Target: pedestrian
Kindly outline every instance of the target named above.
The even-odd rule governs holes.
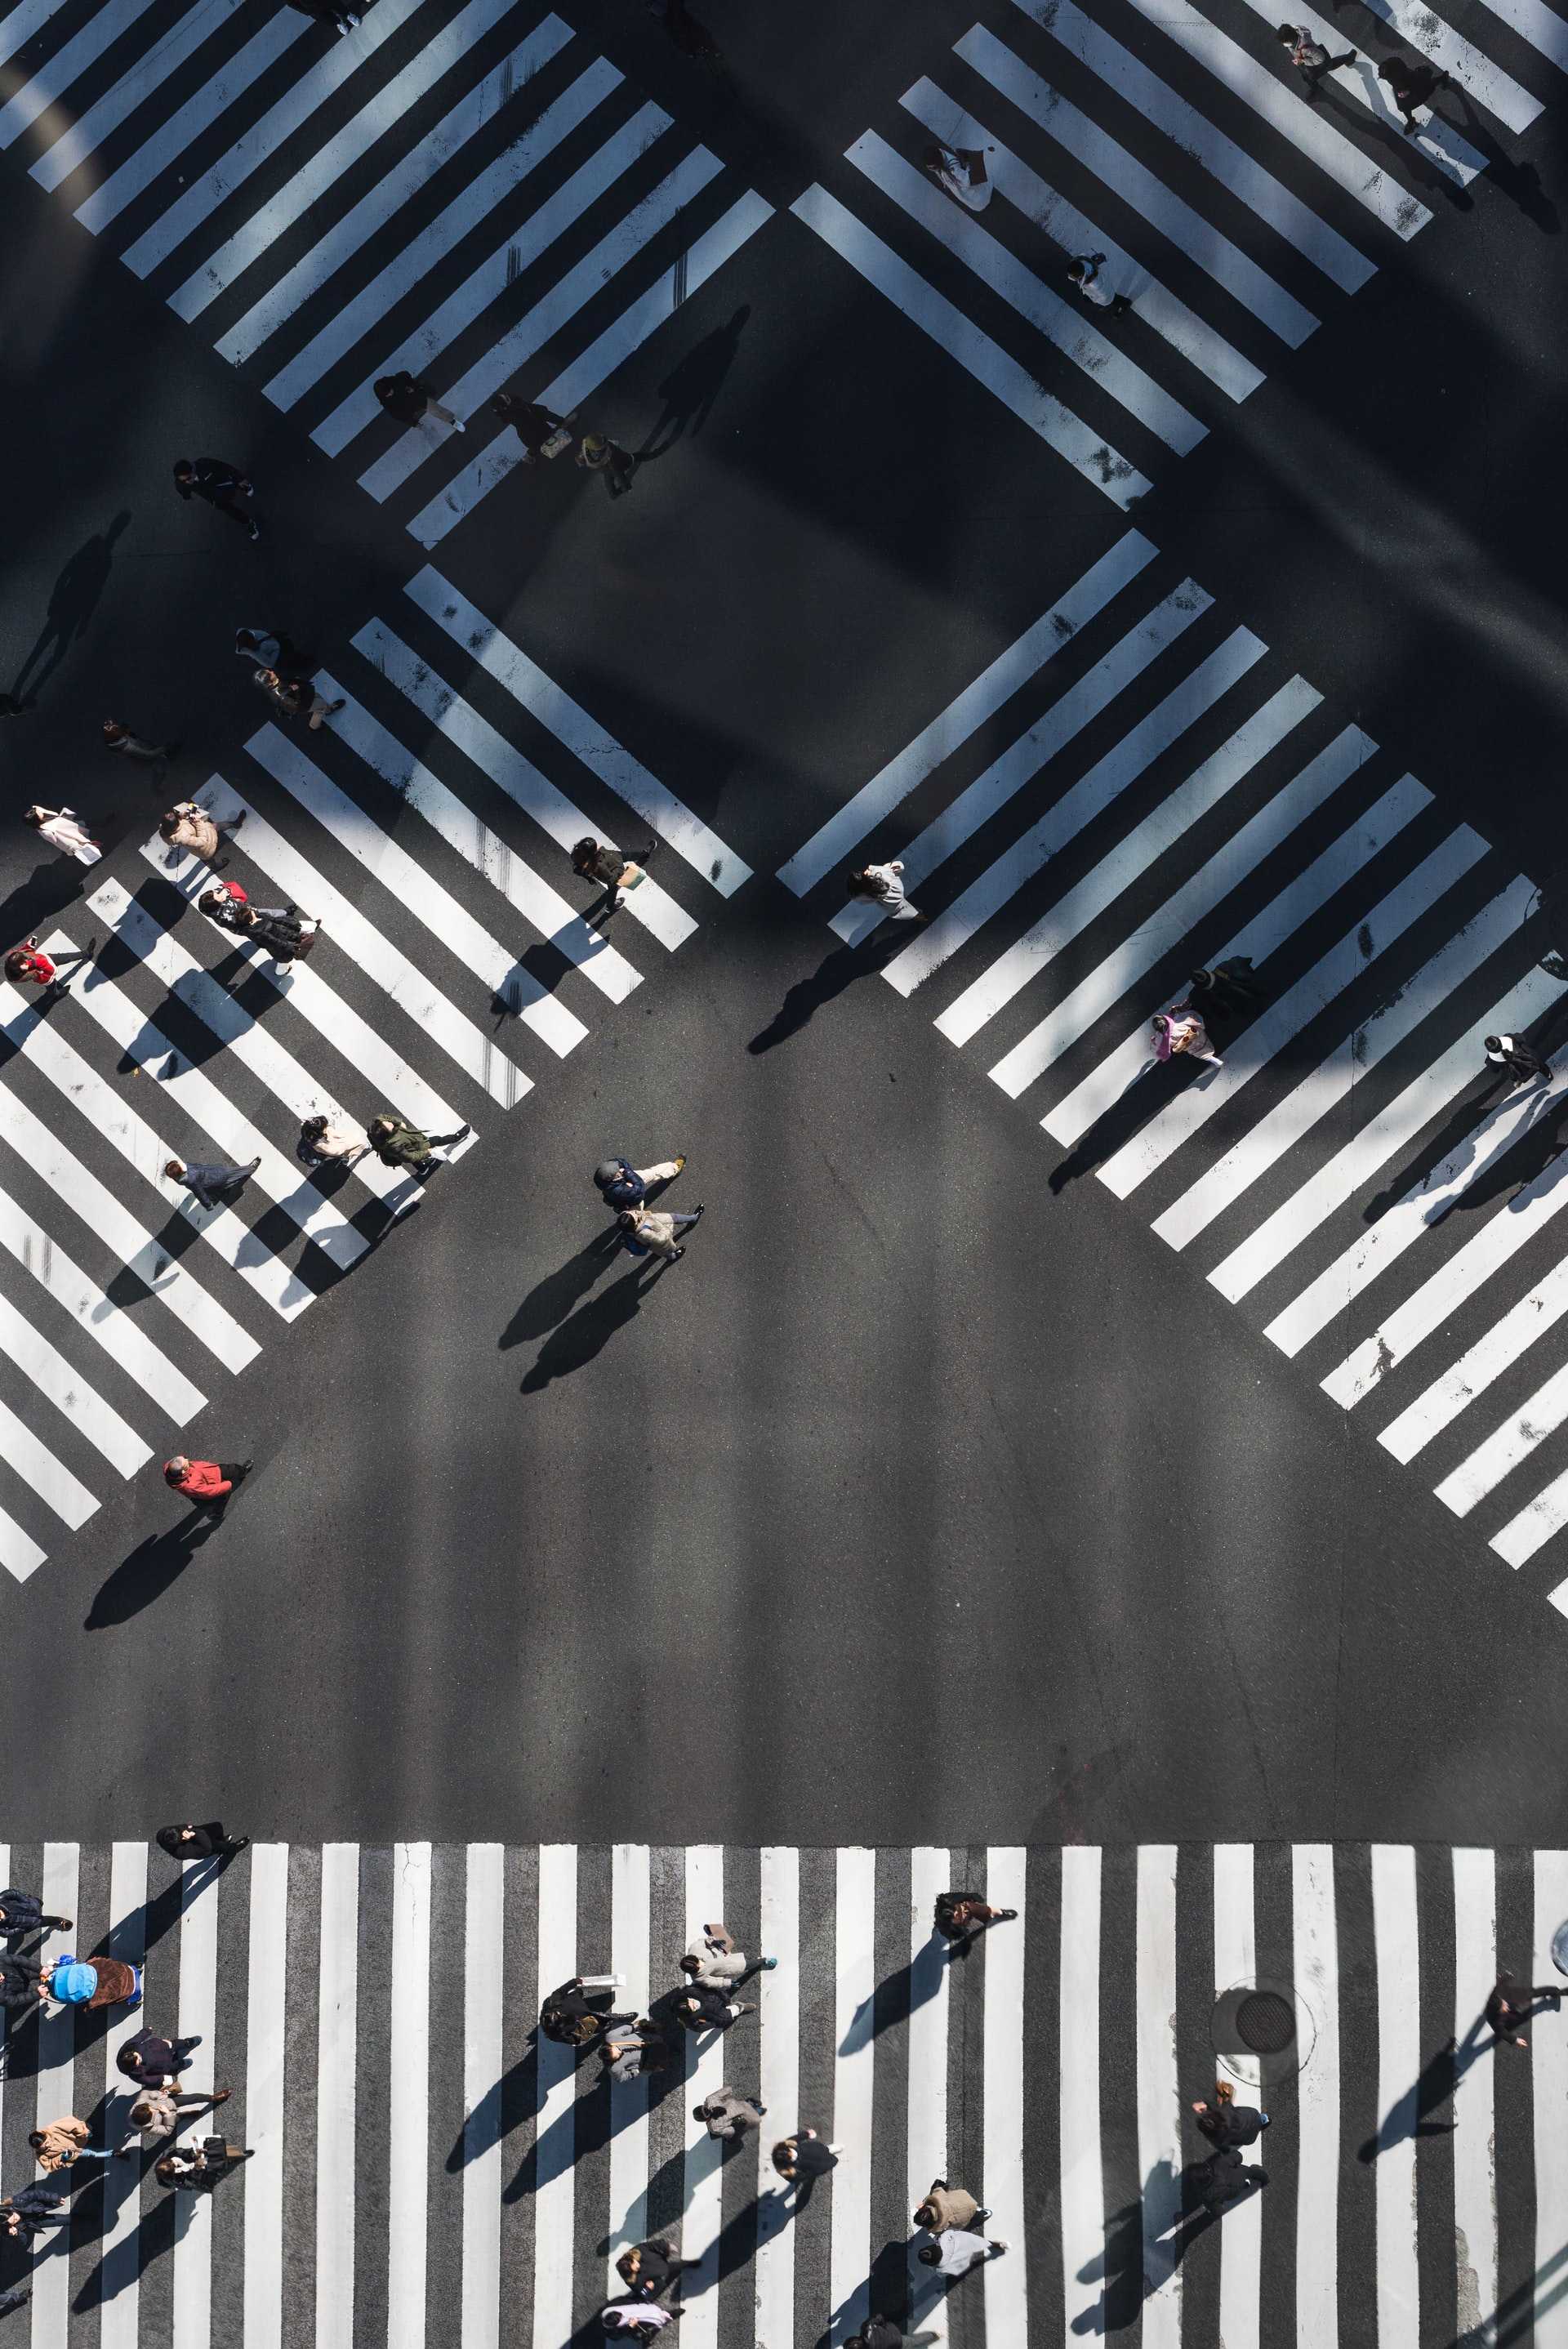
[[[252,905],[244,889],[238,884],[222,882],[202,892],[197,902],[200,910],[211,919],[238,936],[260,945],[284,966],[312,952],[320,929],[319,918],[304,914],[294,905],[273,908]]]
[[[177,2147],[160,2158],[153,2168],[158,2182],[167,2189],[211,2192],[233,2168],[252,2157],[252,2149],[229,2145],[221,2137],[208,2137],[195,2148]]]
[[[1151,1041],[1155,1059],[1161,1061],[1184,1053],[1222,1067],[1222,1058],[1215,1052],[1201,1013],[1188,1001],[1175,1007],[1169,1014],[1155,1015],[1151,1024]]]
[[[64,2189],[49,2188],[35,2180],[18,2191],[0,2200],[0,2216],[7,2235],[28,2242],[45,2226],[68,2224],[69,2211],[59,2207],[66,2199]]]
[[[13,2313],[28,2302],[32,2296],[31,2287],[17,2285],[0,2292],[0,2317]]]
[[[370,1150],[370,1143],[346,1125],[336,1123],[324,1112],[304,1120],[295,1147],[295,1156],[308,1167],[335,1164],[352,1165]]]
[[[923,165],[929,176],[957,202],[972,212],[980,212],[988,204],[994,192],[982,150],[934,144],[923,150]]]
[[[632,2034],[618,2033],[602,2039],[599,2051],[604,2075],[614,2084],[626,2084],[668,2068],[671,2052],[667,2036],[648,2016],[636,2019]]]
[[[1199,966],[1190,973],[1189,1000],[1205,1015],[1211,1006],[1223,1012],[1242,1012],[1259,998],[1261,991],[1253,979],[1253,957],[1236,955],[1210,968]]]
[[[258,666],[253,672],[252,680],[283,715],[292,719],[307,715],[309,730],[320,730],[326,718],[338,712],[345,705],[346,697],[328,702],[306,678],[284,678],[276,668]]]
[[[1487,1035],[1482,1041],[1487,1062],[1504,1070],[1511,1082],[1516,1085],[1550,1081],[1551,1071],[1548,1062],[1526,1039],[1513,1035]]]
[[[252,499],[254,485],[237,467],[214,458],[200,458],[194,461],[182,458],[174,464],[173,474],[176,490],[187,503],[193,494],[248,529],[253,543],[262,536],[259,521],[234,502],[236,498]]]
[[[846,895],[850,897],[879,904],[892,919],[925,923],[929,919],[905,895],[902,877],[904,867],[902,860],[893,860],[882,864],[868,864],[846,875]]]
[[[18,1939],[52,1930],[71,1930],[73,1919],[44,1912],[36,1895],[14,1887],[0,1889],[0,1940],[7,1944]]]
[[[1114,317],[1123,316],[1133,306],[1127,295],[1112,292],[1105,284],[1100,273],[1107,257],[1101,253],[1077,256],[1068,262],[1067,274],[1069,281],[1084,300],[1094,305],[1107,308]]]
[[[366,1130],[369,1144],[379,1161],[389,1168],[405,1170],[423,1180],[447,1161],[437,1161],[432,1154],[438,1149],[450,1149],[467,1138],[472,1128],[466,1123],[447,1136],[429,1136],[387,1112],[370,1119]]]
[[[1017,1910],[991,1907],[977,1892],[947,1891],[937,1896],[934,1905],[934,1930],[944,1938],[952,1942],[966,1941],[990,1925],[1016,1920]]]
[[[423,383],[407,370],[377,379],[374,385],[375,395],[385,410],[398,420],[411,426],[420,421],[428,413],[459,433],[466,432],[466,426],[450,409],[439,402]]]
[[[312,673],[317,665],[315,656],[297,649],[284,631],[265,627],[240,627],[235,634],[235,653],[237,657],[249,660],[257,667],[272,668],[284,677]]]
[[[906,2337],[894,2319],[883,2313],[872,2313],[857,2333],[847,2337],[843,2349],[914,2349],[914,2344],[936,2343],[941,2336],[932,2331]]]
[[[102,724],[102,739],[106,749],[134,761],[156,766],[160,771],[152,778],[154,788],[161,780],[169,761],[176,755],[180,747],[178,742],[157,745],[150,744],[129,730],[123,722],[113,719],[107,719]]]
[[[676,2282],[683,2267],[700,2263],[683,2260],[667,2239],[655,2239],[625,2250],[614,2262],[629,2292],[640,2298],[653,2299]]]
[[[645,2344],[654,2342],[665,2326],[677,2321],[680,2312],[655,2302],[633,2301],[607,2303],[601,2313],[601,2328],[605,2334],[615,2337],[628,2336]]]
[[[174,1158],[166,1163],[163,1172],[167,1178],[191,1192],[203,1209],[210,1211],[221,1206],[227,1206],[239,1196],[262,1163],[259,1156],[243,1165],[187,1162]]]
[[[750,2129],[758,2126],[768,2109],[752,2099],[740,2095],[726,2083],[693,2108],[693,2118],[704,2125],[710,2138],[724,2141],[739,2140]]]
[[[160,820],[159,833],[166,843],[198,855],[218,871],[228,862],[219,856],[220,829],[209,812],[189,799],[170,809]],[[231,831],[244,822],[243,810],[232,821]]]
[[[1254,2191],[1261,2191],[1268,2183],[1267,2172],[1258,2166],[1243,2164],[1239,2152],[1228,2147],[1211,2156],[1194,2168],[1193,2179],[1204,2209],[1212,2217],[1219,2217],[1230,2205]]]
[[[140,1971],[126,1961],[102,1956],[88,1961],[77,1958],[73,1953],[64,1953],[51,1962],[43,1982],[44,1993],[62,2006],[82,2006],[101,2010],[119,2005],[136,2007],[141,2002],[142,1988]]]
[[[77,820],[73,810],[64,806],[57,810],[36,804],[24,811],[22,821],[37,831],[56,847],[70,854],[77,861],[88,866],[102,859],[102,846],[91,838]]]
[[[722,1991],[709,1984],[692,1984],[677,2000],[676,2011],[685,2029],[694,2033],[727,2029],[742,2015],[758,2011],[755,2002],[734,2002],[727,2000]]]
[[[1277,28],[1276,38],[1290,51],[1290,61],[1299,70],[1305,87],[1305,98],[1315,102],[1319,95],[1319,86],[1324,74],[1356,62],[1358,52],[1352,49],[1336,58],[1330,57],[1327,50],[1313,37],[1308,29],[1282,23]]]
[[[250,1847],[251,1836],[227,1837],[222,1822],[217,1820],[201,1825],[188,1823],[166,1825],[156,1831],[155,1842],[170,1857],[181,1862],[234,1856]]]
[[[115,2151],[118,2158],[128,2158],[144,2137],[153,2142],[172,2136],[182,2123],[198,2113],[215,2108],[232,2095],[231,2088],[225,2087],[208,2093],[154,2087],[143,2090],[130,2105],[126,2133]]]
[[[1452,77],[1446,71],[1437,76],[1426,66],[1413,67],[1397,55],[1385,59],[1377,67],[1377,77],[1386,86],[1403,119],[1406,135],[1416,136],[1420,128],[1414,117],[1414,107],[1428,102],[1436,90],[1449,87]]]
[[[922,2264],[936,2269],[943,2275],[960,2279],[978,2263],[1004,2255],[1008,2248],[1005,2241],[957,2228],[946,2228],[932,2242],[919,2248],[916,2256]]]
[[[68,2116],[46,2123],[29,2132],[28,2140],[40,2168],[50,2175],[71,2167],[80,2158],[108,2160],[111,2150],[89,2146],[88,2123],[78,2116]]]
[[[1191,2105],[1200,2132],[1220,2149],[1252,2144],[1270,2123],[1270,2116],[1255,2108],[1236,2106],[1233,2085],[1226,2080],[1216,2083],[1213,2106],[1200,2100]]]
[[[603,1161],[594,1170],[593,1180],[606,1206],[614,1211],[643,1205],[650,1184],[665,1184],[676,1178],[687,1162],[685,1154],[678,1154],[669,1162],[659,1162],[643,1170],[634,1169],[624,1156]]]
[[[622,1245],[632,1257],[641,1258],[653,1254],[670,1263],[679,1262],[686,1251],[684,1243],[677,1243],[676,1234],[696,1224],[706,1209],[700,1202],[691,1213],[683,1215],[634,1206],[620,1211],[617,1217]]]
[[[603,435],[586,432],[581,439],[576,452],[575,462],[604,476],[609,495],[613,500],[630,490],[636,460],[627,450]]]
[[[660,844],[652,840],[640,851],[638,860],[628,859],[610,844],[586,835],[574,844],[571,856],[573,870],[583,877],[598,883],[607,893],[602,905],[592,908],[589,918],[602,912],[605,919],[624,904],[625,894],[640,886],[646,876],[645,869]]]
[[[702,1935],[678,1961],[680,1970],[698,1982],[716,1985],[738,1984],[760,1970],[775,1970],[778,1959],[765,1956],[748,1963],[744,1951],[738,1950],[729,1929],[721,1922],[703,1925]]]
[[[178,2086],[178,2075],[190,2064],[191,2052],[203,2043],[201,2035],[167,2039],[145,2027],[120,2045],[116,2059],[119,2071],[141,2085],[173,2090]]]
[[[25,2014],[42,2001],[41,1970],[35,1961],[6,1952],[0,1955],[0,2008],[10,2013]]]
[[[544,2035],[559,2044],[581,2047],[591,2044],[615,2023],[636,2023],[634,2009],[623,2012],[597,2011],[590,1997],[602,2001],[623,1984],[621,1976],[593,1978],[573,1977],[547,1996],[541,2009],[539,2027]]]
[[[522,462],[534,467],[542,455],[551,460],[574,445],[574,437],[566,420],[543,405],[527,401],[505,391],[495,394],[490,404],[494,414],[512,427],[522,448]]]
[[[210,1511],[222,1507],[254,1464],[250,1460],[229,1464],[192,1460],[184,1455],[174,1455],[163,1464],[164,1478],[172,1489],[188,1496],[196,1507]]]
[[[289,0],[289,4],[319,21],[332,23],[341,37],[361,23],[360,14],[349,8],[337,6],[333,0]]]
[[[799,2212],[807,2207],[818,2178],[836,2168],[842,2147],[822,2139],[814,2129],[801,2127],[792,2135],[776,2142],[771,2152],[772,2166],[779,2176],[796,2188],[795,2209]]]
[[[1521,2001],[1516,1979],[1511,1970],[1501,1971],[1483,2009],[1483,2020],[1500,2041],[1527,2050],[1529,2043],[1522,2034],[1521,2026],[1528,2020],[1537,2002],[1550,2002],[1554,2005],[1561,2005],[1561,1987],[1548,1984],[1528,1990]]]
[[[992,2216],[989,2208],[984,2207],[965,2189],[952,2187],[945,2178],[936,2178],[913,2213],[913,2226],[936,2236],[947,2229],[967,2230]]]
[[[5,956],[3,968],[5,978],[16,984],[33,984],[44,988],[46,1000],[57,1000],[69,991],[69,982],[62,976],[55,960],[39,948],[36,937],[30,937]],[[72,965],[78,965],[88,960],[91,952],[90,947],[64,958]]]

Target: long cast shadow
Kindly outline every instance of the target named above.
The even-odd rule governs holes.
[[[791,986],[772,1019],[748,1042],[748,1052],[758,1056],[800,1032],[814,1016],[861,978],[876,972],[906,941],[897,935],[896,926],[889,922],[867,942],[831,949],[814,973]]]
[[[508,1350],[527,1340],[548,1337],[594,1287],[619,1250],[619,1230],[612,1221],[575,1257],[540,1282],[521,1303],[498,1340],[499,1350]]]
[[[903,1967],[875,1986],[872,1994],[858,2005],[838,2050],[842,2057],[860,2052],[888,2029],[903,2022],[938,1993],[944,1970],[959,1955],[966,1954],[971,1943],[948,1944],[934,1934]]]
[[[640,1311],[643,1300],[670,1267],[665,1259],[651,1257],[560,1326],[547,1340],[534,1363],[522,1381],[520,1391],[526,1394],[543,1391],[557,1378],[568,1375],[593,1361],[619,1331],[629,1324]]]
[[[17,673],[11,690],[17,701],[36,700],[92,618],[112,568],[114,544],[132,520],[129,512],[120,512],[104,533],[95,533],[71,556],[56,581],[40,636]]]
[[[147,1537],[113,1570],[96,1595],[83,1624],[90,1631],[127,1622],[166,1592],[222,1522],[220,1515],[192,1510],[177,1525]]]

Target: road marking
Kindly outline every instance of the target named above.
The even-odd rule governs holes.
[[[836,1856],[835,2053],[831,2141],[868,2148],[872,2140],[874,2030],[876,1854],[872,1848],[841,1847]],[[871,2180],[869,2161],[842,2162],[830,2177],[830,2297],[845,2333],[861,2325],[870,2312],[868,2265],[871,2251]]]
[[[1419,1944],[1415,1852],[1411,1847],[1373,1844],[1370,1854],[1377,2027],[1377,2089],[1379,2122],[1376,2143],[1376,2305],[1379,2349],[1418,2349],[1419,2290],[1416,2235],[1416,2136],[1418,2084],[1422,2072],[1419,1985]]]
[[[249,1857],[250,1885],[244,2137],[253,2150],[244,2174],[243,2349],[280,2349],[283,2338],[284,2089],[289,1847],[282,1842],[252,1842]]]
[[[1457,2333],[1485,2344],[1498,2304],[1498,2227],[1494,2145],[1494,2058],[1484,2046],[1483,2010],[1497,1979],[1495,1854],[1491,1850],[1455,1848],[1450,1855],[1455,1920],[1455,2035],[1458,2075],[1453,2099],[1454,2231],[1457,2277]]]
[[[1061,1850],[1058,2148],[1061,2238],[1066,2312],[1073,2333],[1094,2329],[1094,2301],[1084,2302],[1084,2280],[1092,2292],[1103,2273],[1108,2247],[1100,2110],[1101,1852],[1094,1846],[1075,1846]]]
[[[1153,1845],[1138,1847],[1136,1894],[1136,2085],[1139,2174],[1142,2183],[1141,2206],[1143,2298],[1140,2349],[1181,2349],[1182,2287],[1173,2245],[1164,2240],[1181,2220],[1181,2085],[1176,2041],[1177,1975],[1177,1847]]]
[[[912,1850],[908,1932],[910,2013],[907,2026],[906,2177],[907,2207],[912,2213],[924,2197],[933,2180],[951,2177],[947,2100],[948,2037],[952,1951],[933,1930],[935,1902],[953,1882],[951,1856],[947,1848],[916,1847]],[[938,2285],[928,2307],[923,2304],[936,2282],[915,2258],[920,2244],[932,2239],[922,2230],[910,2236],[907,2254],[908,2285],[918,2327],[937,2344],[948,2340],[948,2299]]]
[[[134,109],[156,93],[173,73],[188,71],[192,56],[233,14],[232,0],[199,0],[181,19],[162,31],[155,44],[101,97],[92,102],[54,141],[31,168],[30,176],[47,191],[52,191],[86,161]]]
[[[799,2111],[800,1931],[799,1899],[799,1855],[796,1847],[765,1847],[759,1855],[759,1954],[776,1957],[778,1968],[768,1975],[766,1996],[759,2001],[758,2100],[769,2120],[785,2129]],[[795,2349],[794,2231],[770,2158],[773,2128],[757,2127],[758,2238],[756,2255],[756,2349]]]
[[[574,2111],[576,2049],[558,2044],[541,2031],[536,2034],[536,2090],[532,2349],[560,2349],[573,2333]],[[537,1978],[542,2006],[550,1991],[577,1975],[577,1846],[547,1844],[539,1849]]]
[[[179,2034],[202,2039],[204,2072],[208,2074],[215,2054],[217,2003],[218,1923],[222,1878],[210,1870],[183,1870],[180,1885]],[[174,2217],[172,2349],[209,2349],[211,2318],[212,2195],[205,2192],[173,2189],[178,2195]]]
[[[204,1407],[206,1398],[169,1357],[77,1268],[60,1245],[5,1193],[0,1190],[0,1241],[41,1288],[178,1427]],[[92,1414],[88,1406],[82,1412],[83,1423]],[[108,1433],[109,1422],[99,1423]]]
[[[613,2263],[624,2249],[648,2240],[648,2186],[651,2139],[650,2082],[646,2076],[626,2081],[608,2080],[611,2117],[610,2158],[610,2225],[606,2240],[606,2296],[618,2297],[625,2288]],[[652,1862],[646,1845],[617,1844],[612,1851],[611,1970],[624,1978],[625,1989],[614,2002],[644,2017],[652,1990],[650,1932]]]
[[[315,2258],[315,2349],[340,2349],[353,2339],[356,2223],[357,2202],[356,2085],[359,1849],[356,1844],[331,1843],[321,1848],[319,1983],[315,2054],[315,2243],[330,2247],[329,2256]]]
[[[1300,2006],[1305,2009],[1313,2034],[1309,2057],[1302,2063],[1297,2076],[1298,2169],[1295,2214],[1296,2349],[1322,2349],[1336,2338],[1338,2327],[1337,2228],[1340,2158],[1339,1973],[1333,1847],[1326,1845],[1296,1845],[1292,1851],[1293,1975]]]
[[[429,1843],[406,1843],[394,1846],[392,1930],[390,1958],[390,2083],[387,2120],[389,2144],[387,2349],[421,2349],[426,2339],[429,2135],[430,1972],[432,1860]]]
[[[691,2037],[695,2058],[689,2064],[683,2095],[684,2170],[684,2215],[680,2237],[682,2257],[701,2261],[701,2270],[683,2290],[689,2295],[681,2331],[684,2349],[717,2349],[719,2288],[717,2249],[722,2229],[722,2142],[709,2137],[705,2124],[693,2120],[693,2108],[717,2095],[725,2079],[727,2033],[717,2030]],[[685,1925],[687,1947],[701,1941],[705,1924],[724,1920],[724,1854],[720,1845],[687,1846],[685,1855]]]
[[[1250,1845],[1221,1844],[1212,1852],[1212,1882],[1215,1997],[1256,1980],[1253,1850]],[[1260,2189],[1229,2209],[1219,2230],[1221,2264],[1219,2329],[1227,2349],[1259,2349],[1263,2201]],[[1256,2058],[1230,2049],[1222,2060],[1245,2101],[1261,2104],[1261,2067]]]

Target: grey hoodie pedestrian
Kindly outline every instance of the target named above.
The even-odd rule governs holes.
[[[740,2095],[726,2083],[694,2109],[694,2118],[706,2126],[709,2137],[720,2140],[738,2139],[758,2125],[767,2109],[753,2100]]]
[[[166,1177],[191,1192],[202,1208],[210,1210],[238,1196],[262,1163],[259,1156],[244,1166],[170,1160],[164,1168]]]

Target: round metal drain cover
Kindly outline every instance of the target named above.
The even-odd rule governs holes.
[[[1295,2017],[1289,2001],[1273,1991],[1256,1990],[1244,1996],[1236,2011],[1235,2028],[1243,2044],[1255,2053],[1275,2054],[1284,2052],[1295,2037]]]

